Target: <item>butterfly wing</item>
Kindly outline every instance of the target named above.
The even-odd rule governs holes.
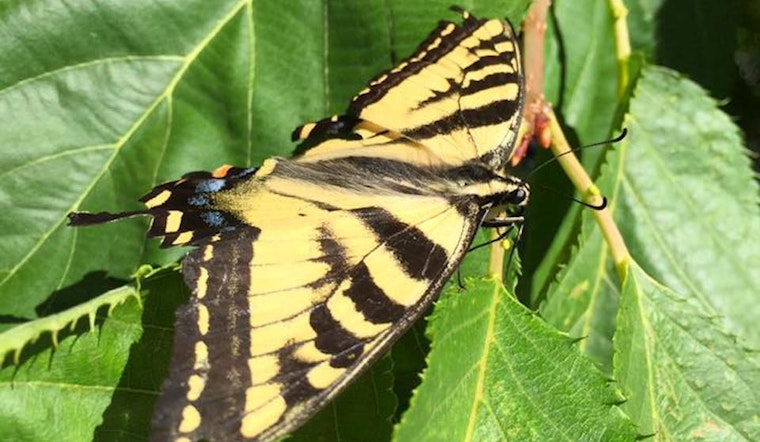
[[[190,303],[178,310],[171,373],[157,402],[152,440],[270,440],[283,435],[310,417],[383,353],[429,306],[470,245],[482,208],[470,198],[448,199],[440,196],[394,192],[387,188],[381,193],[366,194],[350,186],[329,186],[329,180],[297,180],[290,176],[267,175],[259,176],[230,187],[226,182],[217,186],[222,190],[195,196],[211,201],[207,211],[222,213],[227,218],[226,231],[196,241],[200,246],[183,261],[183,273],[194,294]],[[163,189],[173,189],[161,205],[176,206],[176,194],[187,200],[189,189],[212,188],[206,183],[189,180]],[[356,176],[344,168],[337,178],[344,181]],[[158,216],[153,226],[169,225]],[[160,206],[154,206],[153,213],[168,213]],[[179,219],[174,225],[190,225]]]
[[[478,19],[463,11],[463,24],[443,20],[412,55],[393,68],[378,75],[351,101],[347,115],[301,126],[294,131],[294,139],[302,139],[316,153],[337,149],[350,149],[366,145],[379,146],[374,150],[392,149],[396,152],[404,150],[397,146],[384,147],[382,143],[399,143],[399,137],[414,149],[424,149],[451,166],[478,159],[496,169],[502,169],[510,156],[522,117],[523,79],[519,50],[513,29],[507,21]]]

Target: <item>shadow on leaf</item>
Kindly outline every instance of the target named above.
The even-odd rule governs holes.
[[[122,286],[128,283],[128,281],[108,276],[105,271],[96,271],[86,274],[84,278],[77,282],[69,286],[53,292],[46,300],[35,308],[37,314],[42,317],[58,313],[70,308],[88,301],[109,291]]]
[[[178,306],[187,301],[189,293],[179,273],[175,271],[164,271],[144,282],[143,289],[148,292],[144,298],[144,307],[142,317],[143,333],[139,341],[131,346],[128,362],[122,373],[110,404],[103,414],[103,422],[95,429],[93,441],[142,441],[147,439],[147,433],[153,412],[153,407],[159,393],[161,384],[168,375],[173,335],[174,312]]]

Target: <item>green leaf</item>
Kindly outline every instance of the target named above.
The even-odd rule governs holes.
[[[94,299],[76,306],[60,313],[51,315],[41,319],[24,323],[8,329],[6,332],[0,333],[0,361],[12,355],[14,363],[19,363],[21,354],[27,345],[36,341],[44,334],[48,333],[50,340],[55,346],[58,342],[58,334],[66,328],[74,330],[81,319],[85,319],[91,330],[95,327],[96,313],[102,308],[106,309],[109,316],[112,310],[117,306],[127,301],[130,297],[135,297],[139,301],[139,295],[134,287],[126,286],[110,291]]]
[[[251,63],[229,41],[233,34],[243,33],[242,41],[251,43],[249,20],[250,4],[238,1],[157,3],[139,0],[128,5],[117,2],[97,2],[71,7],[51,0],[29,8],[27,2],[6,2],[1,10],[0,33],[18,38],[3,38],[0,48],[4,69],[0,73],[0,119],[8,123],[0,126],[0,145],[12,151],[0,161],[5,177],[2,181],[3,209],[13,208],[14,216],[0,219],[4,249],[0,256],[0,314],[32,319],[40,313],[35,310],[52,292],[73,286],[108,262],[108,274],[124,280],[142,262],[170,262],[179,254],[161,255],[145,251],[144,222],[120,223],[97,229],[74,230],[64,226],[67,212],[80,209],[123,210],[140,207],[135,199],[158,182],[181,174],[191,168],[209,168],[222,158],[241,163],[249,159],[250,110],[246,90],[249,84]],[[103,291],[103,283],[93,282],[77,290],[93,297]],[[213,56],[217,67],[209,69]]]
[[[760,211],[757,205],[758,188],[736,128],[730,120],[698,86],[667,69],[647,67],[639,81],[624,124],[630,131],[628,137],[608,155],[608,162],[598,183],[610,200],[610,205],[632,255],[647,273],[679,293],[693,293],[699,300],[715,309],[724,326],[754,347],[760,347],[757,328],[752,325],[760,315],[760,308],[755,301],[760,289],[760,276],[752,270],[760,267],[760,251],[754,245],[760,243]],[[574,336],[586,338],[580,344],[585,351],[609,371],[612,359],[612,337],[615,331],[614,315],[619,298],[620,284],[608,260],[607,248],[587,212],[578,241],[581,245],[550,290],[547,302],[541,306],[542,315],[551,323]]]
[[[22,363],[17,367],[6,365],[0,372],[5,406],[0,412],[0,433],[18,435],[14,440],[27,441],[50,440],[88,440],[121,441],[144,440],[160,384],[168,374],[168,358],[171,353],[172,327],[175,309],[187,296],[187,291],[176,270],[171,268],[151,272],[151,278],[143,283],[143,289],[152,296],[145,297],[144,305],[137,303],[132,286],[120,288],[90,302],[49,317],[23,324],[17,328],[47,328],[52,318],[78,318],[86,306],[95,307],[121,298],[129,300],[106,316],[107,308],[98,309],[96,330],[90,330],[86,320],[79,320],[75,329],[59,333],[60,343],[54,347],[47,334],[37,343],[27,345],[22,353]],[[6,335],[17,333],[13,328]]]
[[[123,304],[115,308],[108,320],[99,315],[97,331],[83,332],[88,326],[86,321],[80,321],[75,331],[62,338],[56,348],[51,348],[51,343],[44,340],[26,351],[28,355],[20,366],[6,365],[0,372],[0,428],[5,439],[19,441],[70,440],[92,440],[93,429],[101,423],[105,410],[111,406],[115,388],[122,376],[133,343],[139,340],[143,330],[139,322],[141,310],[135,298],[131,298]]]
[[[665,0],[630,0],[625,2],[628,11],[627,24],[628,24],[632,49],[646,54],[647,58],[652,58],[656,50],[657,44],[656,32],[657,20],[657,16]]]
[[[446,440],[476,441],[492,440],[634,440],[637,434],[633,425],[615,405],[623,399],[590,361],[578,352],[570,338],[555,331],[514,299],[495,281],[467,279],[467,294],[449,290],[437,305],[429,323],[432,346],[422,384],[416,391],[410,408],[397,428],[395,436],[397,441]]]
[[[615,117],[615,111],[618,105],[615,57],[608,56],[615,53],[612,14],[607,3],[591,0],[558,1],[552,9],[552,18],[549,22],[552,26],[548,35],[545,53],[547,61],[545,76],[547,98],[559,108],[565,124],[571,129],[581,142],[589,143],[603,140],[608,136]],[[602,155],[599,151],[583,152],[584,165],[592,171]]]
[[[612,338],[615,332],[615,316],[618,306],[620,284],[610,261],[608,248],[598,228],[589,215],[584,213],[582,230],[577,239],[579,245],[572,252],[572,257],[568,263],[556,277],[555,283],[550,287],[547,299],[540,307],[541,316],[558,329],[566,332],[572,337],[581,339],[578,344],[579,348],[601,366],[605,373],[612,374]]]
[[[631,134],[620,146],[620,164],[624,171],[619,181],[620,191],[615,203],[616,217],[632,254],[648,274],[678,293],[690,293],[717,311],[730,331],[760,349],[760,329],[755,325],[760,312],[757,296],[760,291],[760,253],[760,223],[759,188],[737,128],[703,89],[672,71],[660,68],[650,68],[645,70],[635,92],[630,111],[624,122]]]
[[[734,338],[723,330],[712,309],[701,306],[693,292],[683,297],[656,282],[634,263],[631,267],[624,283],[615,338],[615,374],[628,400],[622,407],[634,419],[642,433],[654,435],[654,440],[752,441],[760,439],[760,354],[737,346]]]

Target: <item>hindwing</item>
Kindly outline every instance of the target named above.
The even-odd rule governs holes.
[[[378,357],[429,306],[471,243],[482,208],[471,198],[447,198],[430,194],[412,195],[388,190],[378,194],[363,194],[354,189],[294,178],[292,172],[278,173],[279,163],[274,170],[234,187],[199,195],[236,222],[227,222],[229,230],[207,238],[183,261],[183,274],[193,293],[192,301],[177,312],[173,362],[170,375],[156,407],[153,440],[268,440],[281,436],[311,416]],[[186,188],[210,187],[191,179],[169,187],[185,199]],[[344,164],[342,179],[349,179],[348,166]],[[153,226],[167,224],[158,215]],[[278,212],[273,218],[267,209],[276,207]],[[172,195],[163,203],[172,206]]]

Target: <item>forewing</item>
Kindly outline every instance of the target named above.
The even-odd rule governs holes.
[[[190,304],[178,312],[171,374],[162,391],[153,424],[153,439],[270,440],[283,435],[314,414],[381,354],[430,305],[472,241],[479,209],[475,203],[454,203],[441,197],[410,195],[348,195],[321,193],[322,200],[344,201],[341,207],[326,207],[326,203],[260,189],[256,195],[258,208],[279,207],[276,220],[266,216],[266,210],[252,211],[244,226],[222,234],[190,254],[183,264],[184,275],[194,294]]]

